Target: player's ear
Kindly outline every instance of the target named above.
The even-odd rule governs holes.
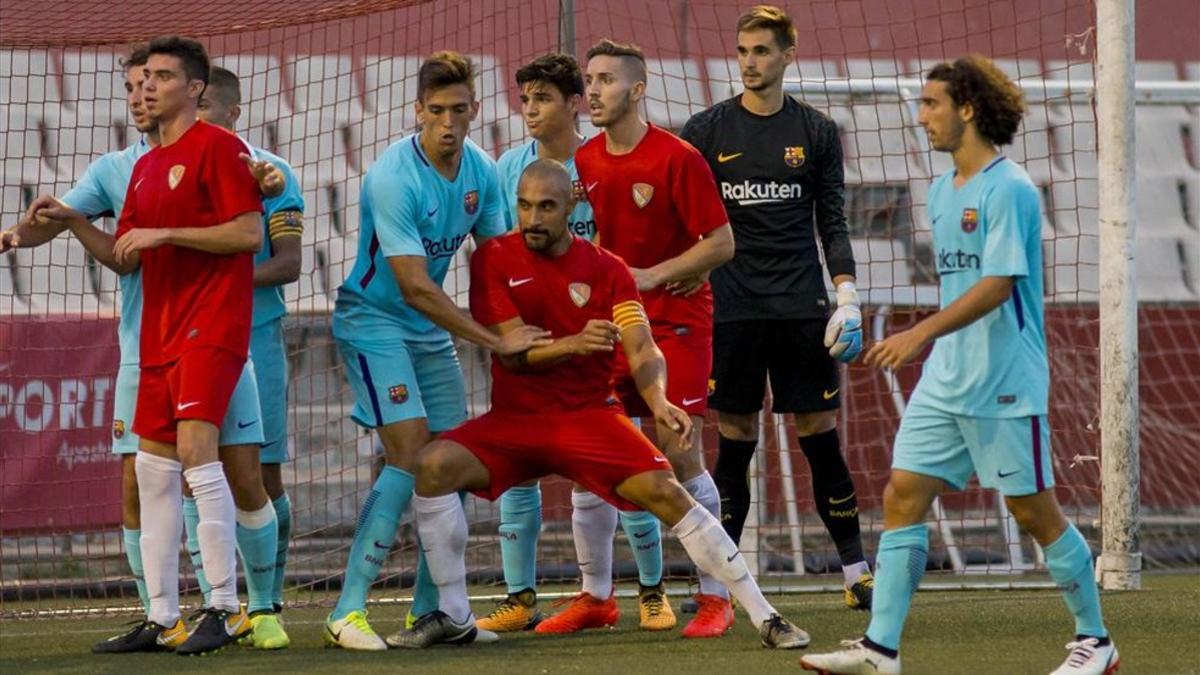
[[[240,104],[234,104],[231,108],[229,112],[231,126],[236,126],[237,121],[240,117]]]
[[[475,120],[480,110],[480,103],[477,99],[471,102],[471,114],[470,118],[472,122]]]
[[[645,97],[646,82],[643,80],[635,83],[631,89],[630,92],[631,101],[635,103],[639,102]]]
[[[965,102],[957,107],[957,113],[961,121],[965,124],[973,121],[975,116],[973,105],[969,102]]]

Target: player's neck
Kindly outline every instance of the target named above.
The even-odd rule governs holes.
[[[769,116],[775,114],[783,107],[784,97],[782,86],[771,86],[762,90],[745,90],[741,97],[741,104],[744,109],[753,114],[761,116]]]
[[[162,147],[168,147],[180,139],[198,120],[195,108],[185,108],[172,118],[160,120],[158,129],[159,143]]]
[[[158,147],[161,143],[160,132],[156,129],[146,133],[145,138],[147,143],[150,148]]]
[[[638,114],[629,114],[605,129],[606,148],[609,153],[615,155],[623,155],[632,152],[648,132],[648,123],[640,118]]]
[[[568,231],[561,239],[555,242],[550,246],[543,250],[543,254],[551,258],[558,258],[566,254],[573,242],[574,236]]]
[[[995,147],[990,144],[981,141],[970,139],[965,139],[959,148],[952,153],[955,169],[955,186],[961,186],[982,170],[1000,154]]]
[[[454,152],[443,154],[431,150],[422,133],[419,139],[422,150],[436,171],[449,181],[453,182],[458,174],[463,153],[462,145]]]
[[[563,133],[557,134],[553,137],[538,139],[538,159],[553,159],[565,164],[571,160],[584,139],[572,128],[568,128]]]

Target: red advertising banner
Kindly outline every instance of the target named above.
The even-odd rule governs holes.
[[[6,317],[0,324],[0,530],[7,534],[17,531],[79,532],[113,525],[120,522],[120,461],[111,451],[111,430],[116,373],[119,360],[115,318],[64,316],[60,317]]]

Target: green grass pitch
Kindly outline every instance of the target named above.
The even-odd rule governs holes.
[[[622,600],[622,619],[615,630],[589,631],[572,636],[506,635],[498,644],[439,648],[418,652],[356,653],[322,648],[321,627],[326,609],[292,609],[284,615],[294,645],[288,650],[269,653],[235,647],[204,657],[183,658],[172,654],[97,656],[88,653],[90,644],[122,629],[127,618],[7,620],[0,623],[0,673],[25,673],[288,672],[374,673],[386,668],[421,674],[450,673],[602,673],[607,675],[724,673],[731,675],[799,672],[798,653],[762,649],[743,612],[732,633],[720,640],[682,640],[677,630],[666,633],[639,632],[634,601]],[[906,632],[903,654],[906,673],[1047,673],[1066,656],[1062,647],[1071,637],[1071,620],[1056,591],[928,591],[918,594]],[[1200,574],[1146,575],[1144,591],[1103,594],[1104,613],[1122,656],[1122,673],[1200,673],[1195,641],[1200,632]],[[866,626],[868,615],[847,610],[838,595],[784,595],[772,598],[779,609],[813,635],[812,651],[836,648],[839,640],[858,636]],[[372,610],[372,624],[385,636],[398,628],[406,608],[388,605]],[[486,604],[475,605],[478,615],[488,611]],[[5,611],[20,609],[6,603]]]

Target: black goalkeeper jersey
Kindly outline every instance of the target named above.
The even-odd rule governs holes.
[[[785,95],[783,107],[771,116],[760,116],[743,109],[738,95],[690,118],[680,136],[700,150],[713,170],[735,234],[736,253],[734,258],[711,273],[715,322],[761,319],[826,317],[830,309],[815,235],[819,232],[830,277],[856,272],[844,214],[844,186],[843,155],[838,130],[832,119],[808,105]]]

